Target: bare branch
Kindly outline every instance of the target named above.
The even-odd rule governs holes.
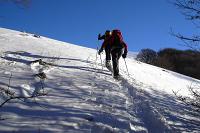
[[[8,89],[9,91],[11,81],[12,75],[12,71],[9,78]]]
[[[2,94],[7,96],[7,99],[3,102],[0,104],[0,107],[2,107],[7,103],[12,100],[16,99],[21,100],[30,99],[34,98],[34,99],[38,97],[45,96],[48,94],[48,92],[47,94],[44,90],[44,87],[43,80],[40,80],[41,84],[41,89],[38,89],[40,90],[38,91],[43,90],[43,92],[41,93],[37,91],[38,92],[34,92],[31,96],[15,96],[15,92],[10,90],[11,79],[12,77],[12,72],[9,78],[8,88],[7,89],[0,87],[0,93],[2,93]]]
[[[200,36],[196,36],[188,37],[181,35],[183,34],[178,33],[174,33],[172,29],[171,28],[170,33],[171,35],[181,40],[185,45],[183,46],[185,46],[196,51],[200,51],[200,46],[199,48],[200,40]]]
[[[199,20],[200,18],[200,1],[198,0],[175,0],[175,2],[173,2],[175,6],[179,8],[184,16],[187,18],[185,19],[192,20]]]
[[[15,4],[17,6],[21,8],[28,8],[30,6],[31,2],[31,0],[0,0],[0,2],[11,2]]]
[[[183,95],[178,95],[178,92],[175,92],[173,91],[174,94],[177,99],[182,102],[189,106],[191,106],[199,110],[200,108],[200,92],[196,90],[199,88],[197,87],[196,89],[196,86],[192,86],[192,83],[191,86],[188,87],[189,90],[191,94],[191,97],[181,96]]]
[[[11,100],[17,99],[21,100],[22,99],[30,99],[38,97],[45,96],[48,94],[46,93],[37,93],[31,96],[12,96],[7,99],[2,103],[0,104],[0,108],[1,107],[5,104]]]

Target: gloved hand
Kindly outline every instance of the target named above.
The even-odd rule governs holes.
[[[101,34],[98,35],[98,40],[101,40]]]
[[[126,58],[127,56],[127,52],[124,52],[122,55],[123,58]]]
[[[127,54],[124,53],[122,56],[124,58],[126,58]]]
[[[103,51],[102,47],[98,52],[99,56]]]

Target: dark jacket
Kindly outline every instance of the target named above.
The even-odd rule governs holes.
[[[126,52],[128,52],[127,48],[128,50],[127,45],[121,38],[120,42],[117,42],[120,44],[115,45],[116,42],[114,42],[114,38],[112,36],[107,38],[106,38],[103,43],[102,46],[103,49],[109,45],[111,49],[111,50],[117,46],[118,45],[119,46],[123,46],[120,48],[124,48],[124,52],[128,53]]]

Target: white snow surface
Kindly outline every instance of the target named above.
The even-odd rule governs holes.
[[[128,75],[124,60],[120,58],[120,73],[123,78],[119,81],[114,80],[110,72],[102,65],[101,61],[106,57],[103,53],[100,58],[95,49],[87,48],[47,38],[42,36],[39,38],[34,37],[33,34],[0,28],[0,88],[8,88],[15,92],[15,96],[29,96],[39,91],[43,91],[47,92],[47,95],[33,99],[15,100],[10,101],[0,108],[0,133],[80,133],[109,133],[113,132],[120,133],[149,133],[200,132],[200,116],[199,112],[176,100],[173,91],[185,96],[190,96],[188,89],[191,85],[200,85],[200,81],[183,75],[160,68],[136,61],[131,53],[126,60],[130,76]],[[50,65],[43,65],[31,62],[41,59]],[[47,77],[43,80],[36,76],[40,72],[44,72]],[[0,100],[1,104],[5,99],[1,94]],[[41,86],[45,87],[41,90]]]

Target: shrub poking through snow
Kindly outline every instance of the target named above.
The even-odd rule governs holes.
[[[194,85],[189,86],[188,88],[190,92],[190,97],[183,96],[179,94],[177,93],[179,92],[174,92],[173,90],[173,92],[177,98],[177,99],[186,104],[193,107],[198,110],[200,111],[200,86]]]
[[[3,102],[0,103],[0,107],[2,107],[7,103],[12,100],[21,100],[25,101],[25,99],[34,99],[38,97],[45,96],[48,94],[44,91],[44,87],[42,83],[40,87],[42,88],[38,89],[39,90],[43,90],[42,92],[38,91],[33,93],[33,94],[25,96],[20,96],[16,95],[14,91],[10,89],[10,85],[12,77],[12,72],[9,79],[8,87],[6,88],[0,87],[0,93],[3,97]],[[42,82],[41,80],[40,82]]]

